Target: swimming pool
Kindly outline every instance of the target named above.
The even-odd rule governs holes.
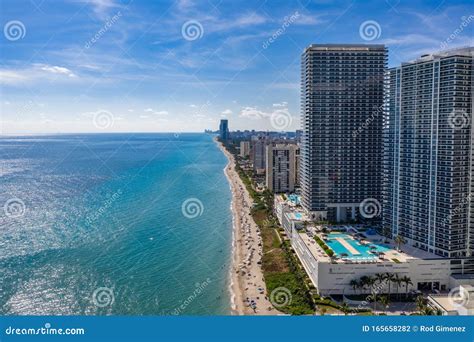
[[[293,204],[298,205],[300,204],[300,196],[299,196],[295,194],[290,194],[289,196],[288,194],[288,198]]]
[[[366,245],[362,245],[357,241],[353,239],[349,235],[342,233],[334,233],[332,234],[328,234],[326,243],[334,252],[337,256],[342,257],[340,256],[344,253],[348,255],[344,258],[355,259],[372,259],[377,258],[377,255],[372,254],[371,251],[381,252],[385,252],[391,249],[379,244],[373,243]],[[375,246],[375,248],[371,248],[371,246]]]

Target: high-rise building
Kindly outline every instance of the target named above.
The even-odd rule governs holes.
[[[267,138],[263,136],[253,136],[251,142],[251,159],[253,166],[253,168],[256,173],[262,174],[265,172],[266,162],[265,164],[266,158],[266,146],[268,143]]]
[[[240,144],[240,157],[245,158],[249,156],[250,154],[250,142],[248,141],[241,141]]]
[[[219,132],[220,138],[222,141],[226,141],[229,139],[229,135],[228,120],[226,119],[221,119],[219,128]]]
[[[301,88],[302,124],[300,177],[302,194],[302,206],[312,218],[318,220],[345,221],[361,217],[372,218],[375,211],[380,211],[382,180],[382,142],[384,79],[387,60],[387,51],[384,45],[321,45],[317,44],[307,47],[302,55],[302,73]],[[365,213],[364,202],[374,206]]]
[[[298,150],[298,146],[293,143],[274,143],[266,145],[266,187],[271,191],[276,193],[289,192],[293,192],[295,187],[296,179],[296,151]]]
[[[409,245],[446,257],[471,256],[474,245],[474,231],[473,227],[474,209],[471,199],[473,186],[473,145],[474,129],[472,124],[473,108],[473,81],[474,77],[473,58],[474,48],[466,48],[427,55],[389,70],[389,86],[384,145],[384,170],[383,223],[384,230],[393,236],[401,235]]]
[[[295,179],[295,187],[299,187],[300,185],[300,148],[299,145],[295,151],[295,170],[296,174]]]

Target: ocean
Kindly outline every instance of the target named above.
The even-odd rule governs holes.
[[[0,137],[0,315],[230,315],[231,302],[229,271],[231,265],[232,241],[231,191],[223,170],[228,161],[209,134],[78,134],[70,135]]]

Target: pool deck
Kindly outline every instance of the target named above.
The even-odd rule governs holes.
[[[336,240],[343,246],[353,255],[360,255],[361,253],[352,246],[344,239],[340,237],[338,237],[334,240]]]
[[[321,247],[313,242],[314,238],[309,237],[305,232],[299,233],[302,237],[310,252],[317,260],[322,261],[336,263],[381,263],[394,262],[394,258],[400,262],[406,262],[412,259],[424,259],[439,258],[439,257],[431,253],[426,252],[407,245],[402,245],[402,251],[397,251],[396,244],[392,241],[383,244],[388,250],[384,251],[384,258],[382,259],[377,257],[369,258],[360,257],[361,253],[356,250],[354,254],[353,247],[342,237],[334,237],[334,240],[336,240],[343,245],[346,249],[352,253],[354,257],[333,259],[328,256]],[[374,244],[381,244],[384,239],[381,235],[373,235],[372,236],[368,236],[363,240],[367,243]],[[322,234],[316,234],[321,238],[322,238]]]

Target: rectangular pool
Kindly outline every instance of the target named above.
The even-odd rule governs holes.
[[[385,252],[391,249],[390,248],[376,243],[372,243],[365,245],[360,244],[358,241],[353,239],[350,235],[342,233],[335,233],[331,234],[328,234],[326,243],[334,252],[339,258],[344,253],[348,255],[344,258],[355,259],[372,259],[377,258],[377,255],[372,254],[371,251],[381,252]]]

